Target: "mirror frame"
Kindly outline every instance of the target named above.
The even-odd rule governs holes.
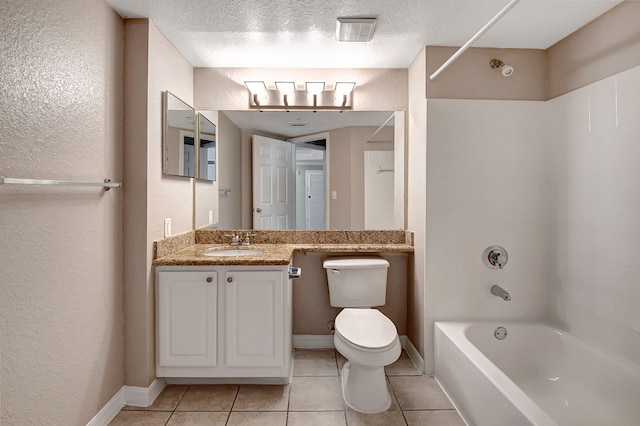
[[[196,116],[195,109],[178,97],[168,91],[163,91],[163,122],[162,145],[162,152],[163,156],[162,161],[162,166],[163,174],[167,176],[194,178],[196,177],[197,165],[197,150],[195,149],[196,143]],[[170,113],[169,104],[170,100],[180,101],[186,108],[183,110],[191,110],[193,115],[191,133],[193,134],[194,146],[194,152],[193,159],[194,163],[193,172],[188,174],[175,172],[170,169],[168,164],[171,158],[168,154],[169,146],[169,119]],[[182,138],[183,133],[189,133],[189,129],[181,129],[180,132]]]

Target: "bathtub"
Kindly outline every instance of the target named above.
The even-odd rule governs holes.
[[[525,425],[554,426],[640,426],[640,367],[599,350],[565,332],[545,325],[507,322],[476,323],[435,322],[435,376],[469,426],[516,426]],[[497,327],[504,327],[508,334],[504,340],[499,340],[493,335]]]

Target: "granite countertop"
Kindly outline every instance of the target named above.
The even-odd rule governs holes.
[[[153,262],[154,266],[201,265],[287,265],[291,260],[295,251],[307,252],[350,253],[378,253],[382,252],[403,253],[410,253],[415,250],[411,244],[387,244],[381,243],[367,244],[363,243],[351,244],[338,243],[296,244],[281,243],[279,244],[252,244],[248,246],[231,246],[227,244],[194,244],[162,257],[156,258]],[[202,255],[203,251],[210,249],[244,249],[258,249],[264,252],[253,255],[216,257]]]

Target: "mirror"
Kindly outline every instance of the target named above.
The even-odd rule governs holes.
[[[163,171],[165,175],[188,177],[196,177],[195,128],[195,110],[186,103],[171,93],[167,91],[163,93]]]
[[[202,180],[212,181],[216,181],[216,126],[202,114],[198,114],[198,145],[199,149],[198,154],[198,161],[199,165],[198,170],[198,178]]]
[[[405,229],[405,179],[405,120],[403,111],[290,111],[245,111],[213,111],[217,116],[217,186],[218,196],[214,223],[221,229]],[[257,174],[252,172],[255,139],[274,139],[285,142],[292,147],[291,158],[295,205],[292,219],[265,220],[257,214],[254,187],[264,188],[253,180]],[[204,202],[200,197],[211,198],[196,187],[196,207]],[[314,187],[322,196],[320,200],[313,200]],[[275,177],[266,181],[278,181]]]

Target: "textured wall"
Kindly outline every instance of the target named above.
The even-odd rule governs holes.
[[[193,179],[162,176],[162,92],[168,90],[188,103],[192,104],[192,67],[148,20],[125,20],[126,41],[124,78],[126,90],[125,105],[128,112],[125,121],[125,174],[133,181],[125,196],[125,243],[124,247],[125,317],[125,382],[129,386],[147,387],[155,377],[155,319],[154,278],[151,265],[153,252],[152,241],[163,238],[163,218],[171,218],[173,235],[193,229]]]
[[[0,276],[1,391],[0,423],[7,425],[85,425],[123,385],[122,229],[123,189],[104,191],[99,188],[2,185],[0,189]],[[28,1],[0,3],[0,135],[0,175],[8,177],[37,178],[101,182],[106,177],[122,182],[122,123],[123,117],[122,86],[123,25],[121,20],[102,0],[42,2]]]
[[[433,73],[457,51],[458,47],[450,47],[428,46],[426,50],[427,73],[426,78],[427,98],[464,99],[497,99],[520,100],[547,100],[546,88],[547,56],[545,50],[522,49],[470,48],[432,81],[428,77]],[[507,77],[502,76],[499,70],[490,69],[490,61],[495,58],[513,66],[515,70],[511,76]]]

